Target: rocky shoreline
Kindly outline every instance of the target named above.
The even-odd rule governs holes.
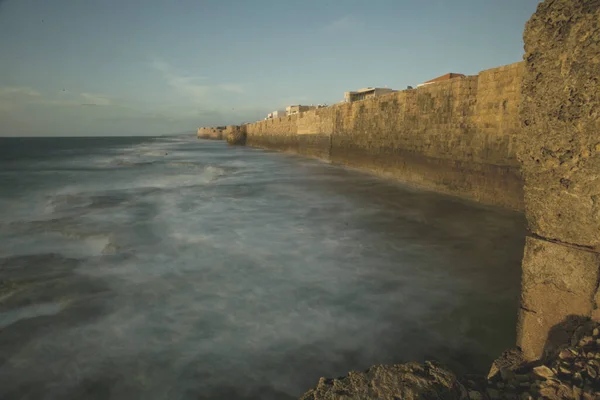
[[[350,372],[347,376],[334,379],[321,378],[316,386],[302,396],[300,400],[353,400],[357,399],[406,400],[428,399],[453,400],[560,400],[589,400],[600,399],[600,324],[589,320],[573,320],[567,322],[562,332],[563,342],[547,344],[546,355],[540,360],[527,363],[517,349],[506,351],[492,365],[488,376],[465,376],[459,377],[444,367],[434,362],[427,362],[423,364],[411,363],[387,366],[376,365],[363,372]],[[565,332],[572,332],[565,339]]]

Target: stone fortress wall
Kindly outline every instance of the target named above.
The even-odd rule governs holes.
[[[445,81],[415,89],[400,91],[379,97],[307,111],[300,114],[245,125],[248,145],[263,148],[297,153],[322,158],[337,163],[366,170],[417,186],[486,203],[521,210],[523,206],[522,187],[515,150],[515,142],[520,130],[518,107],[520,99],[519,90],[524,67],[522,62],[482,72],[478,75]]]
[[[209,139],[220,140],[225,139],[225,133],[226,127],[214,127],[216,128],[208,127],[202,127],[197,130],[197,138]]]

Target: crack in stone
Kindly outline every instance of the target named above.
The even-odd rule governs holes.
[[[537,314],[537,312],[533,310],[529,309],[522,305],[520,305],[520,309],[526,312],[533,313],[533,314]]]
[[[541,282],[540,283],[540,284],[548,286],[552,286],[556,289],[570,294],[574,294],[575,292],[565,287],[562,287],[553,281],[548,279]]]
[[[568,247],[574,248],[583,251],[590,252],[596,254],[600,254],[600,250],[592,246],[579,245],[577,244],[561,241],[557,239],[553,239],[544,237],[537,234],[533,232],[529,232],[530,236],[537,239],[556,244],[562,245]]]
[[[598,272],[596,281],[595,286],[595,288],[592,293],[591,303],[594,310],[598,309],[600,307],[599,306],[596,302],[596,293],[597,295],[599,288],[600,290],[600,264],[598,267]]]

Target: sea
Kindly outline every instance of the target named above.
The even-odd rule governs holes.
[[[414,188],[319,160],[247,147],[229,147],[222,141],[199,140],[190,136],[157,137],[31,138],[0,138],[0,399],[295,399],[317,384],[320,377],[337,377],[375,365],[436,360],[459,373],[485,373],[502,350],[514,346],[526,221],[521,213],[486,206]]]

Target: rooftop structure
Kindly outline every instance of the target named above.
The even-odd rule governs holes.
[[[369,87],[367,88],[360,89],[356,91],[345,92],[344,97],[344,102],[349,103],[362,100],[369,98],[376,97],[387,94],[395,92],[397,91],[389,88],[375,88]]]
[[[286,111],[282,110],[279,110],[269,113],[265,119],[269,119],[280,118],[286,116]]]
[[[421,87],[427,85],[435,83],[452,79],[461,77],[465,77],[465,75],[464,74],[456,73],[448,73],[446,74],[438,77],[418,85],[417,87]]]
[[[289,115],[299,114],[299,113],[314,109],[318,107],[312,106],[300,105],[291,105],[286,107],[286,114]]]

